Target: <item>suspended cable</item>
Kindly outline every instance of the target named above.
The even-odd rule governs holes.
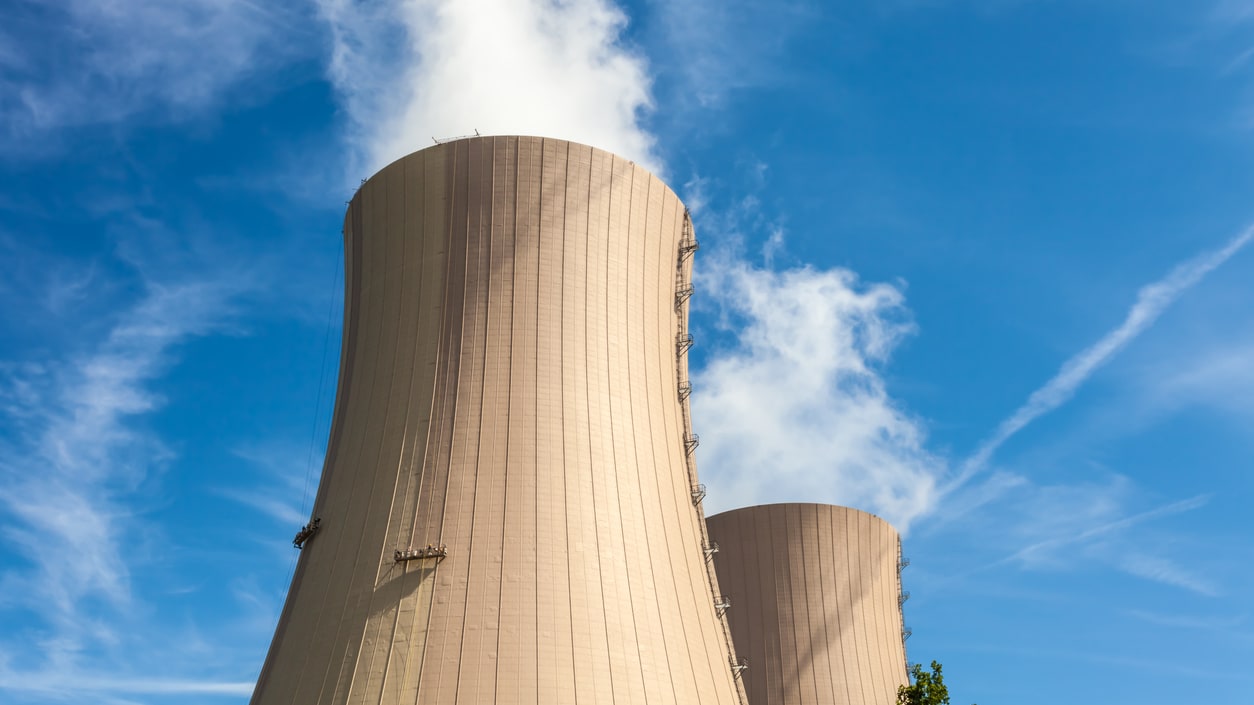
[[[310,441],[307,459],[307,464],[301,507],[302,516],[310,511],[309,500],[309,493],[313,471],[313,463],[322,402],[327,374],[327,362],[329,347],[329,342],[337,298],[336,291],[342,267],[341,262],[343,254],[343,246],[337,247],[333,274],[333,278],[328,297],[327,315],[324,333],[322,356],[317,397],[314,407]]]

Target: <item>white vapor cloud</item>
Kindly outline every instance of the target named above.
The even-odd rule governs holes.
[[[706,438],[701,453],[716,491],[709,501],[746,504],[779,499],[810,499],[843,503],[879,511],[903,528],[929,508],[940,463],[925,450],[922,427],[892,403],[875,368],[912,327],[904,321],[901,292],[889,285],[862,287],[850,271],[799,269],[781,273],[758,268],[731,254],[698,267],[699,284],[742,326],[736,348],[719,352],[694,378],[694,419]],[[622,42],[627,17],[609,0],[443,0],[387,1],[321,0],[320,7],[334,37],[330,76],[341,96],[363,175],[436,139],[473,132],[539,134],[577,140],[621,154],[660,173],[654,138],[641,123],[651,108],[651,80],[645,60]],[[783,246],[782,231],[769,239],[764,253],[769,259]]]
[[[977,449],[962,465],[959,475],[947,485],[947,491],[963,484],[974,474],[984,468],[995,452],[1010,438],[1036,419],[1066,403],[1088,378],[1130,342],[1152,325],[1157,319],[1177,298],[1242,249],[1254,238],[1254,226],[1231,238],[1221,249],[1203,253],[1177,266],[1164,278],[1142,288],[1122,324],[1102,337],[1099,341],[1066,361],[1058,373],[1043,386],[1032,393],[1027,402],[1001,423],[993,434],[984,440]]]
[[[662,165],[654,150],[654,139],[639,123],[652,107],[646,61],[622,41],[628,17],[610,0],[319,0],[320,9],[332,32],[333,42],[329,76],[343,99],[363,176],[440,138],[470,134],[528,134],[557,137],[590,144],[634,160],[658,173]]]
[[[924,448],[925,432],[920,422],[906,414],[890,397],[877,369],[912,327],[905,315],[903,294],[886,284],[862,285],[848,269],[818,270],[808,267],[779,271],[757,267],[733,256],[716,255],[702,260],[697,283],[703,295],[713,297],[736,336],[734,347],[713,352],[704,367],[694,373],[693,419],[701,438],[702,473],[711,483],[710,503],[722,509],[769,502],[802,501],[841,504],[881,514],[904,533],[912,520],[931,509],[943,463]]]

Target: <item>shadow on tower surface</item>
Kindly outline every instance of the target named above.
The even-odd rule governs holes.
[[[737,654],[747,659],[750,667],[743,677],[750,705],[895,705],[898,686],[907,683],[898,578],[899,540],[896,532],[887,522],[866,512],[830,505],[796,503],[763,505],[728,511],[708,518],[709,536],[720,547],[716,564],[720,587],[730,600],[729,620]]]
[[[361,185],[345,215],[345,319],[340,376],[327,458],[313,511],[321,527],[306,543],[252,701],[256,705],[574,703],[734,705],[743,697],[703,551],[703,520],[686,448],[686,358],[675,331],[686,331],[687,308],[679,292],[690,275],[691,228],[686,211],[671,189],[634,163],[588,146],[538,137],[478,137],[439,144],[396,161]],[[425,546],[444,547],[440,555],[426,555]]]

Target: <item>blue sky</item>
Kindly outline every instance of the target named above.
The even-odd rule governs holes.
[[[956,701],[989,704],[1247,702],[1254,622],[1245,594],[1253,583],[1254,285],[1254,1],[990,0],[559,2],[144,0],[0,1],[0,486],[0,700],[12,703],[245,703],[269,642],[296,558],[289,542],[312,503],[334,394],[340,324],[339,220],[355,185],[383,164],[437,138],[474,132],[544,134],[589,142],[651,165],[693,207],[702,244],[694,312],[694,421],[709,512],[763,501],[824,500],[878,512],[906,531],[909,658],[942,661]]]

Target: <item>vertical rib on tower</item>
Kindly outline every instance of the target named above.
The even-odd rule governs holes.
[[[352,200],[345,221],[346,306],[340,379],[327,458],[313,513],[322,520],[304,549],[252,702],[260,704],[523,703],[737,703],[739,698],[702,553],[701,517],[691,498],[679,388],[687,361],[677,361],[676,332],[687,312],[676,300],[676,272],[686,213],[673,191],[638,165],[593,148],[558,140],[523,137],[484,137],[441,144],[400,159],[366,182]]]
[[[898,533],[885,521],[865,512],[839,506],[795,503],[754,506],[721,513],[707,519],[709,535],[720,547],[716,563],[720,586],[731,600],[730,627],[738,654],[747,658],[752,668],[743,675],[750,705],[895,705],[898,687],[907,682],[901,612]]]

